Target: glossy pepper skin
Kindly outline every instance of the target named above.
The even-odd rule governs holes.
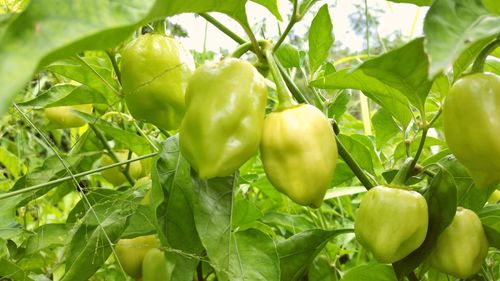
[[[121,72],[123,91],[128,108],[135,119],[144,120],[155,125],[160,128],[166,130],[177,129],[181,122],[185,109],[184,100],[187,83],[195,68],[193,59],[190,53],[173,38],[158,34],[145,34],[135,39],[122,53]]]
[[[261,138],[267,97],[267,89],[264,78],[250,63],[239,59],[229,58],[218,62],[205,64],[196,70],[189,82],[186,94],[186,113],[179,132],[179,140],[181,153],[198,173],[201,179],[229,176],[257,152]]]
[[[262,140],[260,148],[262,161],[266,175],[275,188],[286,195],[295,202],[302,205],[318,208],[321,204],[334,174],[338,155],[334,132],[328,119],[321,111],[312,105],[302,104],[275,111],[269,114],[265,120]]]
[[[479,271],[485,259],[488,252],[488,241],[479,218],[473,211],[458,206],[453,222],[440,234],[435,248],[431,254],[430,259],[432,265],[441,272],[460,278],[464,279]]]
[[[156,281],[160,280],[163,281],[167,281],[171,280],[169,274],[169,268],[167,263],[165,257],[164,253],[160,250],[156,248],[153,248],[148,251],[144,257],[142,265],[142,281]]]
[[[500,139],[499,135],[500,129],[500,77],[490,73],[477,73],[463,77],[452,86],[446,98],[443,109],[444,127],[445,137],[450,149],[459,161],[467,168],[479,187],[483,187],[500,181]]]
[[[357,241],[364,247],[373,253],[373,254],[378,261],[384,263],[392,263],[402,259],[415,250],[422,244],[426,236],[428,228],[428,212],[427,203],[424,197],[418,192],[407,190],[382,186],[376,186],[368,191],[364,196],[360,204],[355,221],[355,233]]]

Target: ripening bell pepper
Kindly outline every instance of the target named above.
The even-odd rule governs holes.
[[[376,186],[368,191],[364,196],[361,202],[356,216],[354,229],[357,241],[364,247],[373,253],[373,254],[378,261],[384,263],[392,263],[402,259],[415,250],[424,242],[427,233],[428,225],[428,209],[426,200],[420,193],[413,191],[403,189],[380,186]]]
[[[278,109],[267,116],[264,125],[264,130],[260,149],[262,161],[266,175],[276,189],[285,194],[296,203],[316,208],[320,206],[334,174],[338,155],[334,132],[328,119],[321,111],[312,105],[302,104]]]
[[[431,254],[430,259],[432,265],[441,272],[449,274],[458,278],[464,279],[479,271],[485,259],[488,252],[488,241],[479,218],[473,211],[460,207],[458,207],[454,218],[450,225],[440,234],[435,248]]]
[[[121,75],[123,91],[127,106],[135,119],[144,120],[162,129],[169,130],[179,128],[185,109],[184,99],[187,83],[195,68],[194,61],[190,53],[173,38],[160,34],[145,34],[135,39],[123,52],[121,66]]]
[[[475,73],[464,77],[457,81],[450,89],[443,106],[443,124],[446,141],[450,149],[456,157],[468,170],[479,188],[500,182],[500,139],[499,135],[500,129],[500,76],[489,73]]]
[[[179,133],[179,140],[181,153],[198,173],[201,179],[228,176],[233,173],[253,155],[257,152],[261,138],[267,97],[267,87],[261,74],[248,62],[233,58],[229,58],[218,62],[205,64],[196,70],[189,82],[186,94],[186,112]]]

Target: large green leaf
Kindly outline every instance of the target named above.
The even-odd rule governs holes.
[[[237,186],[237,175],[228,177],[211,179],[207,181],[201,180],[193,172],[194,194],[194,216],[197,230],[200,238],[210,260],[211,265],[216,271],[219,280],[229,280],[233,281],[244,280],[280,280],[279,260],[275,244],[271,237],[256,229],[250,229],[243,231],[237,231],[232,228],[234,192]]]
[[[461,53],[477,41],[500,33],[500,16],[495,16],[489,12],[482,4],[480,0],[436,0],[428,11],[424,21],[424,32],[426,36],[426,50],[429,56],[429,77],[433,77],[440,72],[451,66]]]
[[[66,248],[66,270],[64,276],[60,279],[63,281],[71,281],[87,280],[102,266],[112,252],[113,245],[118,241],[126,227],[128,222],[128,218],[134,213],[138,205],[129,203],[135,197],[132,191],[121,192],[112,197],[108,197],[104,200],[92,206],[84,205],[89,208],[83,222],[73,236],[70,243]]]
[[[200,256],[203,250],[203,247],[197,233],[193,213],[193,187],[191,182],[190,167],[186,160],[181,155],[179,150],[178,135],[171,137],[164,143],[162,151],[152,169],[153,186],[152,193],[152,203],[156,216],[159,234],[162,239],[167,241],[164,244],[174,250],[165,253],[172,270],[170,273],[171,280],[193,280],[193,274],[197,266],[200,261],[195,258]]]
[[[423,38],[419,38],[408,43],[402,47],[389,52],[371,60],[366,61],[356,68],[352,70],[345,69],[337,72],[325,73],[324,77],[322,77],[310,83],[312,86],[331,89],[342,88],[359,89],[366,95],[390,112],[405,128],[412,118],[409,103],[418,108],[420,112],[424,112],[425,101],[433,82],[427,79],[428,64],[428,60],[423,47]]]
[[[126,0],[122,1],[102,0],[96,0],[91,2],[84,0],[63,1],[53,0],[30,1],[28,7],[8,24],[0,39],[0,86],[0,116],[5,113],[14,95],[29,81],[36,70],[58,59],[69,57],[80,51],[91,49],[104,49],[112,47],[123,41],[127,37],[140,25],[155,18],[189,12],[201,12],[216,11],[225,13],[243,24],[247,24],[245,9],[246,0],[229,1],[209,0],[202,1],[192,0],[150,0],[140,1]]]

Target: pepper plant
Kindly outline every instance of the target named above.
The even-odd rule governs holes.
[[[500,280],[500,66],[500,2],[489,0],[391,0],[421,7],[425,14],[423,34],[379,49],[370,48],[371,0],[358,7],[365,18],[366,50],[355,54],[338,51],[332,27],[342,14],[336,13],[336,2],[311,0],[233,0],[55,1],[5,0],[0,8],[0,280],[177,280],[283,280],[385,280]],[[182,25],[171,25],[173,15],[191,14],[220,30],[239,46],[233,50],[218,53],[193,51],[178,40]],[[260,5],[282,29],[277,37],[249,20],[248,5]],[[292,35],[298,24],[307,25],[306,45]],[[242,27],[236,30],[223,24],[223,15]],[[192,35],[213,39],[198,30],[187,30]]]

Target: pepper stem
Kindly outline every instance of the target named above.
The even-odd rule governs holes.
[[[479,73],[484,71],[484,64],[486,59],[488,55],[498,47],[500,47],[500,36],[486,46],[479,54],[476,58],[473,64],[471,73]]]
[[[407,177],[410,173],[409,172],[413,167],[413,162],[414,158],[412,157],[408,157],[403,164],[401,168],[398,172],[394,178],[391,183],[391,185],[401,186],[405,186],[406,181]]]
[[[153,23],[154,32],[155,34],[166,35],[166,22],[163,18],[163,20],[159,20]]]
[[[281,109],[291,107],[297,104],[293,99],[290,91],[287,86],[275,60],[274,55],[272,51],[272,47],[268,45],[265,48],[265,54],[268,64],[276,85],[276,90],[278,94],[279,105],[278,108]]]

